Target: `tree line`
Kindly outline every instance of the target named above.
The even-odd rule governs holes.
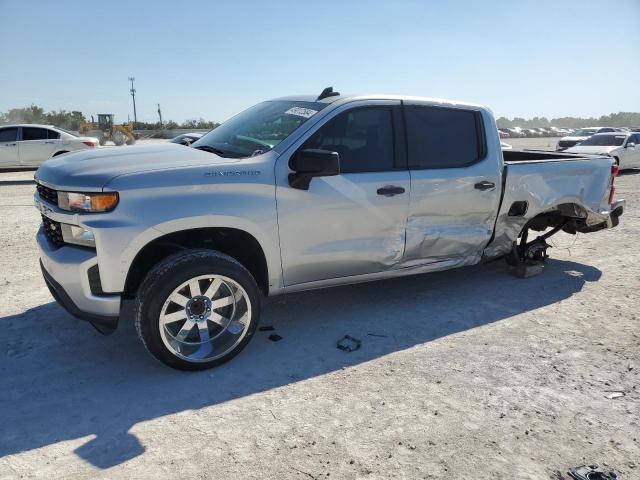
[[[45,112],[42,107],[33,104],[28,107],[10,109],[6,112],[0,112],[0,124],[18,124],[20,123],[53,125],[65,129],[73,131],[78,131],[81,124],[91,120],[79,111],[73,111],[61,110]],[[162,125],[158,122],[136,122],[133,129],[140,130],[176,129],[180,128],[209,130],[217,127],[219,123],[200,118],[198,119],[190,119],[180,123],[173,121],[164,121]]]
[[[501,117],[497,119],[498,128],[519,127],[527,128],[552,126],[574,128],[589,126],[640,127],[640,112],[618,112],[596,118],[564,117],[549,119],[545,117],[535,117],[528,119],[517,117],[512,119]],[[69,130],[78,131],[81,124],[90,120],[81,111],[70,111],[62,110],[45,112],[43,108],[33,104],[28,107],[11,109],[6,112],[0,112],[0,124],[31,123],[54,125]],[[201,118],[197,119],[190,119],[180,123],[171,120],[165,121],[161,126],[159,122],[136,122],[133,128],[137,130],[149,130],[176,129],[180,128],[209,130],[217,127],[219,123]]]
[[[511,119],[504,117],[498,118],[496,122],[499,128],[519,127],[528,128],[553,126],[558,127],[573,128],[577,128],[589,126],[631,127],[640,127],[640,112],[618,112],[596,118],[564,117],[549,119],[545,117],[536,117],[529,119],[518,117]]]

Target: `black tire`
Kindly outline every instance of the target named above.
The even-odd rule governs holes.
[[[255,280],[248,270],[233,258],[218,251],[201,249],[183,251],[168,257],[157,265],[147,274],[138,291],[135,303],[135,325],[140,339],[148,351],[158,360],[175,369],[192,371],[208,369],[222,364],[233,358],[246,346],[253,336],[258,325],[261,309],[261,296]],[[240,342],[222,356],[209,361],[189,361],[179,357],[166,347],[160,332],[160,316],[162,307],[171,293],[184,282],[197,276],[210,274],[221,275],[230,278],[242,287],[246,293],[247,302],[250,302],[251,313],[244,336]]]

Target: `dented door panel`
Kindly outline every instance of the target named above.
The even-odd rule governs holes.
[[[488,154],[486,159],[468,168],[411,170],[411,184],[412,192],[407,225],[407,245],[403,264],[407,265],[467,257],[477,257],[491,238],[500,198],[501,180],[501,166],[494,156]],[[475,185],[481,182],[492,182],[496,187],[486,190],[478,190]]]

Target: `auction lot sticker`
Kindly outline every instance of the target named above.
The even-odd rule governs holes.
[[[312,109],[300,107],[293,107],[291,108],[284,113],[287,114],[303,117],[306,118],[309,118],[314,115],[318,111]]]

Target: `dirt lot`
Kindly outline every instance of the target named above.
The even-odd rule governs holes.
[[[32,205],[32,172],[0,174],[0,247],[0,479],[49,478],[345,478],[538,479],[561,478],[553,473],[584,463],[608,464],[621,474],[621,480],[640,479],[640,311],[640,250],[640,172],[629,172],[617,179],[618,197],[627,199],[628,207],[617,229],[577,237],[561,234],[553,238],[552,257],[542,275],[522,281],[509,275],[502,262],[446,272],[268,299],[261,325],[272,325],[283,339],[275,344],[267,339],[270,332],[260,332],[246,350],[231,363],[212,371],[189,374],[168,370],[146,354],[127,321],[112,337],[102,337],[87,324],[73,319],[54,303],[40,277],[34,234],[40,219]],[[334,343],[346,333],[363,340],[362,348],[350,354],[337,350]],[[608,400],[608,393],[621,391],[625,396]]]

